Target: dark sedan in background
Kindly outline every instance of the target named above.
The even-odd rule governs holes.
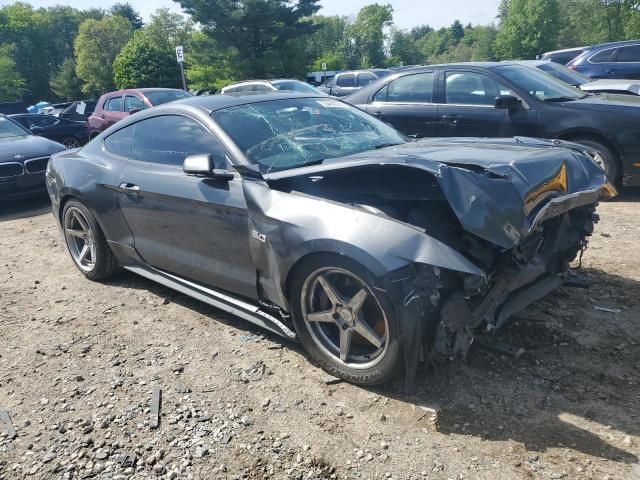
[[[29,130],[35,135],[44,137],[62,144],[67,148],[76,148],[85,144],[89,139],[89,133],[87,127],[86,122],[78,122],[49,115],[37,114],[19,114],[17,115],[11,115],[10,118]]]
[[[193,98],[146,110],[117,124],[83,148],[53,156],[46,176],[54,213],[74,263],[87,278],[102,281],[121,267],[250,321],[290,339],[297,338],[323,369],[352,382],[367,385],[388,381],[404,370],[410,388],[421,355],[465,356],[476,330],[500,329],[514,313],[566,282],[570,262],[584,249],[594,227],[596,203],[614,194],[603,172],[579,144],[533,139],[434,139],[410,142],[390,126],[339,100],[329,97],[277,92],[242,96],[220,95]]]
[[[386,77],[346,98],[347,102],[356,105],[413,138],[434,137],[500,137],[527,136],[568,140],[584,145],[593,151],[597,161],[614,181],[620,181],[625,185],[640,185],[640,98],[627,95],[587,94],[541,71],[515,63],[468,63],[430,66],[404,70]]]
[[[0,204],[10,197],[28,195],[43,191],[45,187],[44,175],[50,156],[55,153],[65,150],[63,145],[44,138],[33,135],[27,130],[4,115],[0,115]]]

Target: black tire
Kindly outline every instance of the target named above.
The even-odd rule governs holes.
[[[61,143],[68,149],[77,148],[81,146],[82,146],[82,142],[78,139],[77,138],[72,136],[68,136],[68,137],[63,138],[60,143]]]
[[[64,207],[62,216],[63,234],[67,248],[76,266],[88,279],[95,281],[100,281],[106,279],[116,273],[119,268],[117,261],[111,250],[101,229],[90,210],[78,200],[72,199],[67,202]],[[91,230],[95,255],[92,259],[93,266],[91,268],[79,262],[74,253],[74,247],[70,242],[74,241],[65,233],[68,217],[73,214],[74,209],[81,212],[88,223]]]
[[[600,160],[599,162],[607,174],[608,179],[613,183],[617,183],[620,178],[620,165],[619,160],[612,150],[601,142],[587,138],[575,138],[570,140],[572,141],[585,146],[597,152],[600,156]]]
[[[372,276],[365,268],[350,259],[336,255],[324,254],[313,257],[296,267],[290,281],[289,297],[295,329],[302,344],[308,353],[318,365],[330,374],[355,384],[366,386],[380,384],[390,381],[401,373],[403,365],[402,348],[398,338],[398,329],[394,307],[390,299],[380,292],[373,288],[371,280]],[[359,278],[368,289],[371,299],[371,306],[375,300],[376,304],[381,310],[386,318],[386,333],[383,337],[386,341],[386,345],[375,359],[375,364],[368,367],[361,365],[357,368],[352,368],[344,363],[336,356],[330,354],[317,338],[311,332],[311,322],[307,323],[303,311],[306,299],[303,289],[307,280],[312,278],[317,271],[324,270],[337,269],[345,271]],[[340,328],[329,324],[329,328],[334,328],[339,332]]]

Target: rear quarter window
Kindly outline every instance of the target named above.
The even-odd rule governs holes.
[[[104,146],[105,150],[112,154],[127,158],[131,158],[133,130],[134,125],[131,125],[120,130],[108,136],[104,141]]]

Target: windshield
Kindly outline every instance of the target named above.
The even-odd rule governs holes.
[[[281,82],[272,82],[275,87],[279,90],[285,90],[298,92],[303,93],[312,94],[316,94],[319,92],[314,87],[306,83],[298,81],[283,81]]]
[[[17,124],[10,120],[5,117],[0,116],[0,138],[5,138],[30,135],[30,134]]]
[[[144,94],[151,103],[151,104],[155,106],[181,99],[193,96],[189,93],[181,90],[176,90],[174,91],[160,91],[144,92]]]
[[[405,143],[406,139],[392,128],[359,110],[335,99],[323,98],[302,98],[300,99],[283,99],[229,107],[212,113],[212,117],[225,131],[251,162],[258,165],[263,173],[299,167],[315,163],[319,163],[326,159],[345,156],[387,146]]]
[[[503,77],[509,80],[521,89],[527,91],[532,95],[543,101],[568,101],[583,98],[587,95],[577,89],[538,69],[519,65],[508,65],[496,67],[494,71]]]
[[[545,63],[541,63],[537,68],[544,71],[570,85],[577,86],[591,82],[591,79],[580,73],[552,62]]]

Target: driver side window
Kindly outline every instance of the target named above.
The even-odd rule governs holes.
[[[491,78],[485,75],[474,72],[456,71],[446,72],[446,104],[489,106],[494,106],[496,97],[500,95],[513,95],[512,91]]]
[[[134,125],[132,155],[132,159],[148,162],[168,165],[181,166],[187,156],[198,154],[211,154],[221,157],[225,156],[224,148],[216,138],[200,124],[193,119],[177,115],[162,115],[143,120]]]

